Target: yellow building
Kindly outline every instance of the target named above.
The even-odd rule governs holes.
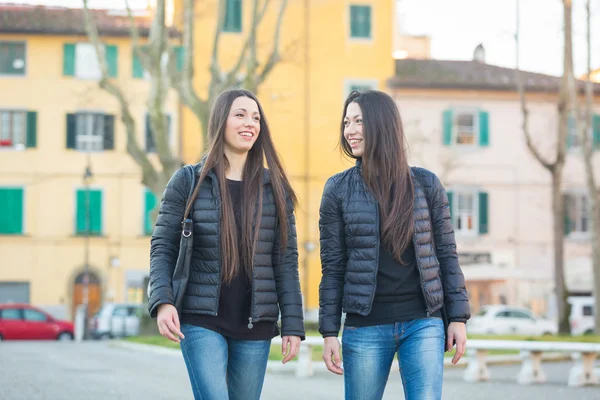
[[[142,301],[142,281],[148,272],[149,242],[147,216],[154,200],[140,183],[140,170],[126,151],[125,129],[119,118],[120,111],[116,100],[98,87],[99,70],[95,54],[85,35],[81,10],[8,5],[0,7],[0,117],[0,265],[0,302],[10,301],[27,302],[44,307],[59,316],[70,318],[75,305],[81,303],[86,251],[89,255],[91,313],[104,301]],[[137,122],[139,144],[151,154],[153,145],[144,117],[149,86],[139,65],[133,58],[127,17],[97,11],[100,33],[106,45],[105,52],[111,77],[126,94]],[[89,160],[91,164],[89,241],[85,239],[87,193],[83,178]],[[171,128],[177,133],[179,116],[178,98],[171,92],[165,106],[172,118]],[[140,20],[142,34],[147,35],[149,21]],[[172,134],[175,152],[181,146]]]
[[[318,219],[320,201],[323,187],[328,177],[349,167],[351,163],[342,158],[337,147],[343,102],[350,91],[356,88],[373,88],[385,90],[387,79],[393,76],[394,66],[392,55],[395,30],[395,0],[331,0],[323,1],[307,0],[303,1],[289,1],[282,27],[280,41],[282,60],[259,89],[257,94],[265,110],[277,147],[300,201],[297,217],[302,287],[309,309],[318,308],[318,285],[321,275],[318,245],[319,240]],[[227,0],[224,27],[219,47],[220,65],[227,71],[234,63],[250,29],[252,1]],[[204,2],[196,24],[196,44],[195,55],[196,87],[204,98],[210,80],[209,71],[217,11],[216,0]],[[183,152],[184,160],[189,163],[196,162],[201,152],[199,123],[188,109],[182,112]],[[276,17],[281,0],[273,1],[258,32],[259,54],[260,62],[265,62],[271,47]],[[182,0],[175,1],[176,17],[181,9]]]

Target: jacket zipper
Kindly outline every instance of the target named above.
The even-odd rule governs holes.
[[[367,315],[371,312],[375,294],[377,287],[377,275],[379,266],[380,258],[380,244],[381,240],[380,225],[380,218],[379,205],[377,201],[375,201],[376,209],[376,233],[378,237],[376,249],[376,267],[375,272],[374,289],[372,293],[370,298],[368,311],[366,315]]]
[[[420,260],[418,256],[417,247],[416,236],[415,238],[416,233],[415,228],[416,230],[416,224],[414,222],[412,239],[415,253],[415,259],[417,263],[417,268],[419,273],[420,279],[421,288],[426,306],[426,315],[428,319],[431,315],[431,312],[426,295],[425,290],[423,279],[421,264]],[[428,211],[430,227],[432,238],[433,236],[433,225],[431,220],[431,216],[429,214],[429,206]],[[412,201],[416,201],[416,197],[415,199]],[[413,210],[413,216],[414,214],[414,209]],[[433,247],[433,242],[432,245]],[[413,207],[414,208],[414,204]]]

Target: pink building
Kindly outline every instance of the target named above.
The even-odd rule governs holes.
[[[404,59],[396,61],[396,76],[388,80],[388,90],[399,106],[409,144],[412,164],[425,167],[435,172],[446,186],[449,195],[460,257],[474,311],[484,304],[503,303],[528,306],[542,315],[547,311],[553,292],[553,259],[550,175],[529,152],[521,126],[523,118],[513,70],[489,65],[479,61],[453,61]],[[590,225],[581,147],[575,129],[570,129],[567,161],[564,173],[564,192],[567,197],[567,216],[565,220],[565,270],[570,292],[591,293],[592,277],[589,238]],[[554,159],[558,122],[557,100],[560,78],[532,73],[523,73],[530,113],[529,124],[535,144],[550,162]],[[595,145],[600,145],[600,84],[595,84],[593,138]],[[596,157],[595,164],[600,176],[600,161]]]

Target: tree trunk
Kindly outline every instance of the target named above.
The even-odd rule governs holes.
[[[564,269],[564,203],[562,193],[562,166],[555,169],[552,179],[552,198],[553,220],[553,232],[555,292],[558,312],[558,327],[559,333],[566,334],[570,334],[569,314],[570,316],[570,306],[567,301],[568,294],[565,282]]]

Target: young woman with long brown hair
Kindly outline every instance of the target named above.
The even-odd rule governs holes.
[[[185,167],[175,173],[165,189],[151,243],[151,252],[149,310],[152,316],[156,316],[160,333],[171,340],[180,343],[195,399],[237,399],[252,400],[260,398],[272,338],[279,334],[278,319],[281,310],[281,333],[283,340],[284,363],[295,357],[304,336],[303,310],[298,273],[298,260],[294,210],[296,198],[276,153],[264,113],[257,98],[251,92],[236,89],[221,93],[212,108],[208,129],[211,141],[208,153],[200,163],[192,166],[197,183],[191,196],[190,217],[193,222],[193,245],[189,278],[180,310],[176,309],[172,285],[172,276],[177,259],[183,218],[192,184]]]
[[[345,377],[345,399],[377,400],[382,398],[394,357],[397,353],[406,399],[441,399],[444,350],[450,350],[456,342],[457,350],[453,363],[457,362],[465,351],[466,337],[465,323],[471,317],[463,274],[458,263],[455,240],[446,193],[438,178],[428,170],[409,167],[399,111],[393,99],[383,92],[369,90],[362,92],[352,92],[346,100],[342,117],[340,140],[343,153],[356,160],[356,166],[330,178],[325,186],[320,211],[320,233],[322,272],[320,291],[319,329],[325,341],[323,357],[328,369]],[[346,312],[342,341],[343,369],[340,358],[340,343],[337,338],[340,328],[342,311]]]

